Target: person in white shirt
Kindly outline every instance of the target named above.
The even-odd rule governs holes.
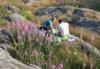
[[[60,19],[59,22],[59,24],[57,28],[58,32],[58,36],[66,36],[70,34],[69,29],[69,24],[62,19]]]

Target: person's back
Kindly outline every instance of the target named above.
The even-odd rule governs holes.
[[[42,25],[43,26],[39,28],[42,30],[45,30],[45,35],[49,35],[47,34],[53,32],[53,26],[54,20],[57,18],[53,17],[49,19],[48,19],[45,21],[44,22]]]
[[[44,28],[49,29],[50,29],[51,26],[52,28],[52,23],[53,23],[51,19],[49,19],[45,21],[43,25]]]
[[[64,23],[61,19],[59,22],[61,23],[59,24],[57,30],[58,28],[58,33],[59,31],[61,35],[64,36],[71,34],[69,32],[69,24],[65,22]]]

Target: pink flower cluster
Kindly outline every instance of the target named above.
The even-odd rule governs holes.
[[[61,63],[59,64],[57,69],[64,69],[63,63]],[[56,66],[53,64],[51,64],[50,67],[50,69],[56,69]]]

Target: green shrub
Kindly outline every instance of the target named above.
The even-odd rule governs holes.
[[[31,11],[22,11],[21,14],[27,19],[31,21],[33,21],[34,20],[34,16],[32,15]]]

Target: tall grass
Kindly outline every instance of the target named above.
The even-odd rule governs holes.
[[[81,27],[77,27],[72,25],[70,25],[70,30],[71,34],[75,34],[74,35],[79,37],[88,42],[94,46],[100,49],[100,42],[99,44],[100,40],[100,35],[99,34],[95,32]],[[81,37],[81,35],[82,35],[82,36]]]
[[[6,11],[4,7],[5,6],[0,5],[0,26],[4,26],[6,24],[6,20],[3,18],[8,15],[10,14],[6,13]]]
[[[64,43],[59,43],[55,41],[54,42],[52,37],[49,37],[45,36],[45,31],[41,31],[39,30],[37,25],[35,24],[37,23],[24,22],[22,22],[16,21],[16,23],[12,23],[8,24],[8,29],[10,29],[10,31],[14,34],[13,39],[13,40],[12,44],[16,51],[16,54],[13,55],[18,57],[15,57],[15,58],[28,65],[33,64],[35,64],[39,66],[44,69],[86,69],[88,66],[87,62],[88,63],[89,63],[89,67],[91,67],[90,64],[96,65],[95,64],[90,62],[91,61],[93,60],[89,59],[88,58],[85,54],[85,53],[81,51],[80,47],[78,47],[74,45],[71,44],[73,43],[69,43],[63,42]]]

